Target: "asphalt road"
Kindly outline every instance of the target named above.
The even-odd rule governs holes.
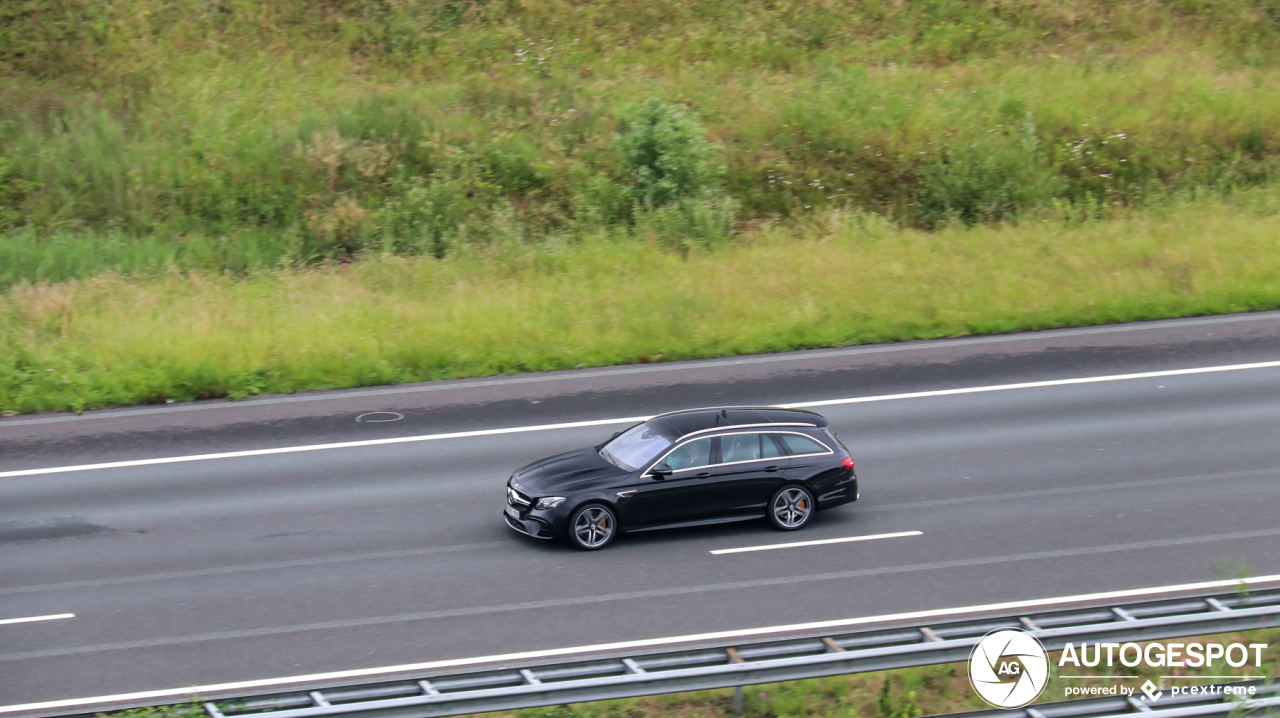
[[[627,536],[606,551],[588,554],[516,535],[500,520],[504,483],[512,468],[542,456],[598,442],[622,426],[564,429],[157,465],[0,477],[0,619],[74,612],[73,619],[0,625],[0,706],[214,683],[1208,580],[1245,564],[1253,574],[1280,574],[1280,367],[836,405],[819,409],[856,455],[863,499],[824,514],[800,534],[780,534],[758,522]],[[258,399],[0,420],[0,471],[638,416],[691,406],[799,402],[1280,360],[1280,312],[1075,330]],[[713,556],[714,549],[917,530],[922,536]],[[372,411],[394,411],[405,418],[381,424],[355,419]]]

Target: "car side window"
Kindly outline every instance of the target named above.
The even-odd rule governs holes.
[[[707,466],[710,462],[711,458],[712,438],[703,438],[686,443],[668,454],[664,461],[669,466],[676,471]]]
[[[783,434],[780,437],[793,455],[798,455],[822,453],[826,453],[831,452],[829,448],[810,438],[793,434]]]
[[[722,463],[731,463],[751,461],[761,459],[761,434],[736,434],[721,437],[721,443]]]
[[[778,458],[783,454],[777,442],[779,437],[774,435],[762,434],[761,436],[762,450],[762,458],[768,459],[771,458]]]

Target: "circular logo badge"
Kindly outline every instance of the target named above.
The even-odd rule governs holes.
[[[1048,655],[1040,642],[1028,633],[1017,629],[1000,629],[987,634],[975,647],[969,661],[969,676],[972,687],[984,701],[996,708],[1016,708],[1031,704],[1040,694],[1046,685],[1049,673]]]

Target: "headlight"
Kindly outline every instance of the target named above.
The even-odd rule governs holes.
[[[545,497],[538,500],[535,507],[536,509],[543,510],[554,509],[565,501],[565,497]]]

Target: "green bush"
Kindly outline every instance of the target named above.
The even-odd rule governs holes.
[[[17,175],[10,159],[0,153],[0,230],[9,230],[24,224],[24,218],[21,206],[27,193],[31,188],[29,183]]]
[[[738,204],[729,197],[708,199],[681,198],[663,206],[637,212],[635,216],[634,237],[653,240],[660,245],[676,249],[685,255],[693,246],[705,246],[726,240],[732,235]]]
[[[695,200],[709,197],[717,187],[724,169],[714,162],[716,147],[706,139],[703,127],[679,106],[651,98],[646,101],[626,108],[619,122],[616,146],[622,158],[622,164],[634,186],[636,201],[648,208],[657,208],[682,198]]]
[[[967,137],[947,145],[924,167],[914,195],[911,214],[923,225],[932,227],[940,222],[957,220],[970,224],[982,221],[997,221],[1015,217],[1021,209],[1046,204],[1064,191],[1065,184],[1052,165],[1040,155],[1037,133],[1031,116],[1028,112],[1021,124],[1010,132],[976,137],[974,143]]]
[[[440,259],[457,244],[468,208],[464,189],[458,180],[438,176],[430,180],[415,178],[408,181],[407,188],[401,196],[390,201],[379,214],[382,249],[391,252],[428,254]]]
[[[607,226],[628,221],[632,218],[635,199],[632,187],[615,181],[603,174],[595,174],[577,183],[573,190],[571,206],[578,223],[586,227]]]

